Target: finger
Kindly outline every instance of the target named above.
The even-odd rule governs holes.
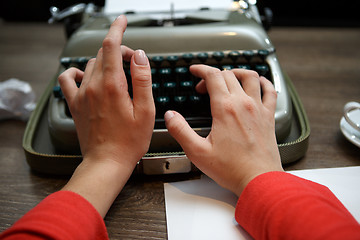
[[[264,77],[260,77],[260,82],[262,89],[263,94],[262,99],[264,106],[274,112],[275,112],[276,108],[277,100],[277,93],[273,85],[269,80]]]
[[[207,92],[206,84],[204,80],[202,79],[195,87],[196,91],[201,94],[206,94]]]
[[[87,63],[83,77],[81,85],[85,86],[86,85],[87,85],[91,78],[91,76],[93,72],[94,67],[96,63],[96,58],[91,58],[93,59],[90,59]]]
[[[72,102],[78,90],[78,88],[76,84],[76,82],[80,82],[82,80],[84,73],[80,70],[76,68],[69,68],[58,77],[58,80],[63,93],[68,103]]]
[[[257,72],[249,70],[241,69],[233,69],[232,71],[239,80],[241,83],[242,87],[246,93],[246,94],[255,99],[261,100],[261,93],[259,76]]]
[[[134,54],[134,50],[126,46],[122,45],[121,48],[122,55],[123,59],[124,60],[128,62],[130,62],[132,55]]]
[[[206,146],[206,142],[204,138],[200,136],[191,128],[182,115],[174,111],[167,111],[164,116],[166,126],[170,134],[181,146],[184,151],[188,157],[190,157],[195,154],[200,153],[198,152],[194,153],[194,151],[197,151],[202,148]]]
[[[91,73],[91,74],[100,73],[102,72],[103,64],[102,65],[103,61],[103,48],[100,48],[97,54],[95,63],[93,67],[93,69]]]
[[[144,51],[142,50],[136,50],[132,58],[130,67],[132,79],[133,95],[133,99],[135,115],[140,112],[148,111],[155,112],[154,106],[154,102],[152,92],[151,71],[148,59]]]
[[[114,73],[118,73],[123,70],[122,67],[122,53],[121,49],[122,49],[121,45],[124,32],[126,28],[127,22],[125,15],[121,15],[111,25],[108,33],[104,39],[102,44],[103,52],[103,60],[102,62],[105,79],[112,79]]]
[[[219,69],[204,65],[192,65],[190,68],[191,73],[198,77],[202,78],[205,82],[206,86],[206,88],[211,98],[217,98],[224,94],[228,94],[229,92],[221,71]]]
[[[222,72],[229,92],[233,94],[243,94],[244,92],[239,82],[239,81],[235,75],[232,71],[228,71],[226,70]]]

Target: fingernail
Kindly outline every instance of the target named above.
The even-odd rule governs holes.
[[[171,120],[174,116],[175,115],[173,111],[167,111],[164,116],[165,121],[167,121]]]
[[[121,16],[117,16],[114,20],[113,23],[117,21],[119,19],[120,19]]]
[[[148,64],[148,60],[146,55],[144,51],[142,50],[136,50],[134,54],[135,54],[134,59],[135,57],[135,63],[138,65],[146,65]]]
[[[115,21],[124,17],[124,15],[118,15],[120,16],[116,17]]]

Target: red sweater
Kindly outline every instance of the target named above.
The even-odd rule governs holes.
[[[248,184],[238,200],[235,215],[237,222],[251,235],[256,239],[314,239],[329,240],[334,239],[338,240],[343,239],[349,240],[354,239],[360,239],[360,225],[343,205],[327,187],[298,177],[284,172],[270,172],[259,176],[254,179]]]
[[[103,219],[97,211],[86,199],[75,193],[68,191],[60,191],[50,195],[34,208],[27,213],[10,228],[0,235],[0,239],[7,239],[5,240],[16,239],[36,240],[43,239],[83,240],[99,239],[108,239],[106,228]]]
[[[238,223],[256,239],[360,239],[360,225],[333,194],[326,187],[283,172],[271,172],[259,176],[249,183],[240,197],[236,209],[235,216]],[[0,239],[88,239],[108,239],[106,228],[103,219],[89,202],[77,194],[66,191],[61,191],[51,195],[45,199],[36,207],[30,211],[11,227],[0,235]]]

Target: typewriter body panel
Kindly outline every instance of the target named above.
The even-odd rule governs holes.
[[[265,30],[259,21],[255,11],[250,10],[243,11],[217,10],[196,11],[185,14],[182,24],[162,25],[153,25],[160,20],[155,21],[146,14],[128,14],[128,27],[124,35],[123,44],[134,49],[143,49],[148,55],[152,68],[162,71],[161,69],[170,69],[173,73],[179,68],[187,68],[193,64],[201,63],[222,68],[231,68],[244,67],[256,70],[260,66],[259,74],[264,75],[273,83],[278,95],[275,117],[276,126],[276,135],[279,143],[286,138],[291,128],[292,106],[282,71],[276,56],[275,49]],[[87,19],[84,23],[69,39],[63,51],[58,75],[68,67],[75,66],[83,69],[88,59],[95,56],[102,43],[115,16],[110,16],[99,14]],[[147,166],[144,172],[150,174],[156,174],[185,172],[191,170],[190,163],[183,154],[181,148],[177,143],[168,133],[161,123],[154,131],[148,154],[143,159]],[[48,119],[50,136],[57,151],[62,154],[80,154],[74,123],[68,111],[65,98],[53,95],[49,99]],[[206,136],[211,128],[211,119],[203,125],[196,124],[192,127],[199,135]],[[174,156],[171,161],[178,162],[175,169],[165,169],[163,162],[170,163],[166,153]],[[166,108],[157,113],[156,119],[161,119]],[[197,79],[188,75],[192,85],[196,85]],[[158,81],[159,74],[153,77],[154,82]],[[189,119],[196,113],[199,109],[192,112]],[[195,105],[191,104],[185,107],[189,109]],[[169,75],[170,81],[176,75]],[[178,86],[179,80],[174,80]],[[261,73],[264,67],[266,72]],[[157,163],[152,157],[156,157]],[[162,60],[158,62],[159,56]],[[125,62],[125,73],[127,67]],[[163,84],[163,79],[159,84]]]

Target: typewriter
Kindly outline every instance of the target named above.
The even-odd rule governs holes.
[[[281,143],[289,134],[292,122],[292,104],[280,65],[275,52],[275,48],[268,36],[263,24],[256,4],[249,1],[229,1],[229,8],[202,8],[193,10],[177,11],[173,6],[167,11],[136,12],[127,10],[119,13],[127,15],[128,26],[123,39],[123,44],[133,49],[143,49],[149,58],[152,70],[152,83],[156,112],[156,121],[150,146],[149,151],[143,159],[144,172],[150,174],[157,174],[186,172],[191,170],[191,164],[182,151],[181,147],[169,134],[165,126],[163,116],[167,109],[179,111],[199,135],[205,136],[210,132],[212,122],[208,95],[196,93],[195,87],[200,79],[193,76],[189,73],[189,65],[201,63],[224,69],[242,68],[254,70],[272,82],[278,94],[275,116],[277,141]],[[89,12],[89,5],[78,5],[70,10],[82,16],[81,25],[69,38],[60,58],[58,75],[70,67],[76,67],[83,70],[88,60],[96,55],[108,30],[110,25],[117,15],[103,13],[92,7]],[[48,114],[48,129],[57,154],[81,154],[74,124],[58,83],[54,88],[53,93],[49,99]],[[124,67],[129,85],[129,92],[131,96],[131,77],[129,73],[129,64],[125,62]],[[60,13],[55,12],[53,18],[59,17]]]

